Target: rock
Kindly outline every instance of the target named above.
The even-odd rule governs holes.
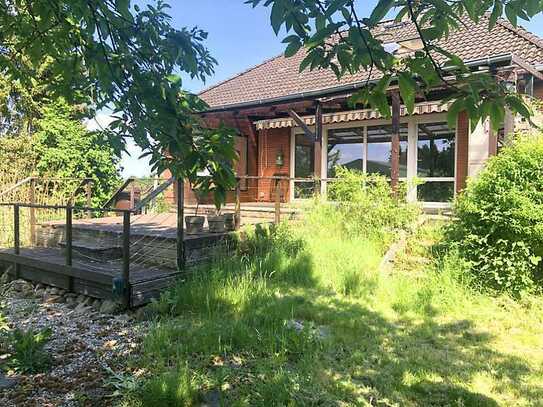
[[[45,293],[45,289],[37,289],[34,293],[36,298],[38,298],[40,299],[44,297]]]
[[[48,304],[53,304],[62,303],[64,302],[64,298],[62,296],[50,294],[45,294],[44,299],[43,301]]]
[[[84,303],[79,303],[75,308],[73,312],[78,315],[82,315],[91,313],[93,311],[92,308]]]
[[[23,293],[33,292],[34,288],[32,284],[30,282],[20,279],[16,280],[11,283],[12,285],[13,290]]]
[[[10,280],[11,279],[9,274],[13,267],[14,266],[9,266],[3,273],[1,277],[0,278],[0,284],[7,284]]]
[[[290,329],[292,329],[298,332],[299,332],[303,331],[304,327],[303,322],[295,320],[290,320],[286,322],[286,327]]]
[[[213,407],[220,407],[221,403],[220,402],[220,392],[217,390],[211,390],[203,395],[203,402],[202,406]]]
[[[0,390],[6,390],[12,388],[16,386],[18,382],[16,379],[12,378],[8,378],[6,377],[2,374],[0,374]]]
[[[155,317],[157,313],[155,309],[151,306],[145,306],[137,309],[134,314],[134,318],[138,321],[145,321],[153,319]]]
[[[59,289],[55,287],[51,287],[49,290],[49,294],[54,295],[60,295],[59,290]]]
[[[77,297],[76,301],[81,304],[82,303],[84,303],[87,298],[87,297],[81,294],[82,295],[77,296]]]
[[[115,302],[110,300],[104,300],[99,309],[100,312],[106,314],[110,314],[114,313],[118,311],[120,307],[118,306],[120,305]]]

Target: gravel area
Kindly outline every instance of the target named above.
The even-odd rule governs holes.
[[[54,360],[51,367],[47,373],[28,375],[16,375],[12,372],[4,372],[5,376],[0,375],[0,388],[2,382],[11,384],[0,390],[0,406],[106,406],[115,404],[115,389],[111,384],[112,373],[123,374],[130,356],[137,351],[148,326],[148,322],[139,322],[129,314],[109,315],[99,312],[99,307],[87,306],[77,306],[65,303],[49,302],[35,292],[40,289],[19,280],[14,288],[3,295],[3,312],[10,328],[40,330],[46,328],[52,328],[52,337],[45,347]],[[0,355],[0,364],[5,362],[6,355]]]

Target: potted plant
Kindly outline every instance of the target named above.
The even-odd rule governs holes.
[[[221,213],[222,204],[224,200],[220,196],[216,194],[215,199],[215,207],[216,211],[215,215],[208,215],[207,219],[208,221],[209,231],[212,233],[225,233],[225,217]]]
[[[235,213],[226,213],[222,216],[224,216],[225,222],[225,227],[226,231],[234,231],[236,227],[235,220]]]
[[[198,234],[203,232],[203,229],[205,220],[205,216],[198,216],[199,205],[202,198],[202,194],[198,191],[195,190],[196,202],[196,208],[194,216],[185,216],[186,233],[191,235],[194,234]]]
[[[208,215],[207,219],[208,221],[209,231],[212,233],[223,233],[225,230],[225,218],[224,216],[220,214],[220,208],[217,208],[216,214],[214,215]]]

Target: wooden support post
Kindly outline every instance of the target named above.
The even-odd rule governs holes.
[[[236,193],[235,214],[235,229],[239,231],[241,224],[241,196],[240,198],[241,192],[241,185],[240,187],[241,180],[237,179],[236,189]]]
[[[130,191],[130,209],[133,209],[135,206],[135,185],[136,184],[132,183]]]
[[[131,212],[128,210],[123,212],[123,263],[122,274],[124,293],[124,304],[126,308],[130,308],[131,299],[130,278],[130,228]]]
[[[91,208],[92,206],[92,181],[90,180],[88,180],[86,184],[85,191],[86,189],[86,199],[87,207]],[[89,210],[87,213],[87,217],[90,218],[92,218],[92,211]]]
[[[400,136],[400,96],[398,91],[394,91],[392,94],[392,125],[391,170],[391,186],[394,194],[397,194],[399,183],[399,176]]]
[[[73,231],[72,224],[73,214],[73,210],[70,204],[66,208],[66,229],[65,238],[66,242],[65,264],[68,266],[72,266],[73,246]],[[69,284],[68,290],[73,292],[73,277],[70,276],[68,279],[68,286]]]
[[[73,233],[72,222],[73,214],[73,210],[70,204],[66,208],[66,221],[65,240],[66,248],[65,259],[65,263],[68,267],[72,265],[72,253]]]
[[[277,225],[280,223],[281,219],[281,215],[280,211],[281,207],[280,196],[281,192],[280,187],[280,181],[282,180],[277,179],[276,181],[275,196],[275,224]]]
[[[322,149],[322,135],[323,131],[322,116],[322,105],[318,101],[316,105],[315,118],[315,135],[314,154],[315,188],[315,194],[319,195],[321,191],[321,185],[320,181],[321,177],[321,173]]]
[[[19,256],[20,252],[20,208],[18,204],[15,204],[13,208],[14,208],[14,254]],[[15,263],[14,266],[15,279],[18,279],[20,274],[20,265],[17,263]]]
[[[178,179],[177,181],[177,267],[178,271],[185,269],[185,262],[184,231],[184,182],[182,179]]]
[[[36,241],[36,208],[30,206],[29,211],[29,217],[30,239],[30,245],[35,247]],[[36,178],[31,178],[29,186],[29,203],[32,205],[36,204]]]

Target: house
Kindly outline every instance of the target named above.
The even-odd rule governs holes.
[[[420,179],[424,184],[409,187],[408,199],[422,201],[426,207],[446,207],[457,193],[465,187],[467,178],[476,175],[490,155],[495,154],[504,135],[510,133],[518,121],[509,113],[500,132],[493,132],[488,123],[479,123],[472,132],[467,114],[460,114],[455,127],[449,127],[446,122],[447,104],[441,103],[447,91],[437,88],[424,98],[418,97],[414,114],[409,115],[403,105],[399,109],[399,139],[392,137],[393,123],[382,118],[378,112],[371,109],[351,109],[347,99],[354,92],[367,84],[367,71],[346,76],[338,81],[331,70],[298,71],[305,54],[303,49],[292,57],[277,56],[202,91],[199,96],[211,106],[203,115],[208,125],[215,126],[222,122],[238,130],[236,144],[240,157],[237,167],[238,175],[244,177],[240,182],[242,202],[274,202],[279,191],[282,202],[290,202],[310,196],[315,190],[315,178],[319,180],[317,188],[325,194],[328,182],[333,182],[336,167],[340,165],[390,177],[392,181]],[[474,70],[491,70],[520,91],[534,97],[543,98],[543,76],[538,72],[543,70],[543,40],[525,30],[501,19],[489,33],[487,16],[478,23],[468,22],[440,43],[443,48],[458,55]],[[381,23],[375,33],[400,54],[420,49],[422,45],[414,25],[409,21]],[[184,198],[193,203],[195,197],[187,184]],[[379,73],[374,72],[370,80],[379,79]]]

